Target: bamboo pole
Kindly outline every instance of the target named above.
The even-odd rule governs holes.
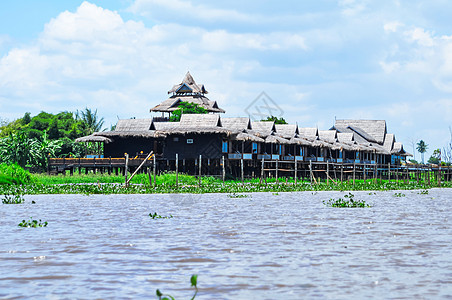
[[[354,160],[353,165],[353,185],[355,185],[356,171],[356,163]]]
[[[178,188],[178,161],[179,161],[178,157],[178,153],[176,153],[176,159],[175,163],[176,173],[176,188]]]
[[[278,160],[276,160],[276,172],[275,176],[276,178],[276,182],[278,185]]]
[[[153,185],[155,188],[156,184],[156,157],[154,154],[153,159]]]
[[[125,157],[125,168],[124,172],[125,180],[125,187],[128,187],[128,182],[127,178],[129,157],[129,156],[126,152]]]
[[[327,185],[329,185],[329,176],[330,178],[329,173],[329,162],[327,159],[327,167],[326,165],[327,169],[326,171],[327,175]]]
[[[242,153],[241,164],[241,177],[242,185],[244,185],[244,164],[243,155]]]
[[[391,181],[391,170],[390,163],[388,163],[388,183],[392,182]]]
[[[201,182],[202,168],[202,155],[199,155],[199,165],[198,169],[199,173],[198,177],[199,179],[199,186],[201,186]]]
[[[262,185],[264,174],[264,157],[262,157],[261,168],[261,175],[260,182]]]
[[[296,158],[295,156],[295,160],[294,173],[294,182],[296,186],[297,183],[297,175],[298,163],[296,159]]]
[[[222,158],[222,176],[223,186],[225,182],[225,159],[223,155]]]
[[[130,177],[127,181],[126,179],[126,187],[127,187],[132,178],[137,174],[140,169],[151,156],[152,156],[153,152],[152,150],[143,161],[134,172]]]

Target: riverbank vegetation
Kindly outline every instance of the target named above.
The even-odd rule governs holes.
[[[374,179],[349,181],[328,183],[324,181],[311,182],[298,180],[296,184],[293,178],[268,178],[262,182],[258,179],[248,179],[244,181],[231,179],[224,182],[219,178],[208,176],[200,178],[184,174],[166,173],[156,176],[154,186],[154,178],[150,178],[148,174],[137,174],[131,181],[128,187],[124,187],[124,176],[101,174],[75,174],[71,176],[39,174],[33,174],[14,164],[12,165],[0,164],[0,195],[31,194],[135,194],[158,193],[228,193],[234,199],[239,193],[262,192],[273,192],[271,193],[302,191],[352,191],[367,190],[372,191],[395,190],[411,190],[415,189],[424,190],[438,186],[438,182],[432,179],[426,182],[386,180]],[[452,187],[452,182],[442,182],[441,187]]]

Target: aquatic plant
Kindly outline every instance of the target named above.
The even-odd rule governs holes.
[[[20,227],[25,227],[29,228],[31,227],[35,228],[40,227],[46,227],[48,224],[48,222],[43,222],[40,220],[35,220],[31,217],[30,216],[30,220],[22,220],[22,222],[17,225]]]
[[[196,274],[194,275],[192,275],[190,279],[191,287],[194,287],[195,289],[195,293],[191,299],[191,300],[195,299],[196,296],[198,292],[197,283],[197,279],[198,275]],[[156,294],[159,299],[160,300],[175,300],[175,298],[168,294],[163,294],[158,288],[156,291]]]
[[[429,191],[428,190],[421,190],[421,191],[417,193],[421,195],[425,195],[429,194]]]
[[[173,218],[173,216],[172,215],[166,216],[164,216],[158,215],[155,211],[154,214],[150,213],[149,216],[153,219],[166,219]]]
[[[23,193],[19,190],[18,189],[14,189],[9,193],[5,193],[3,198],[2,201],[3,204],[20,204],[24,203]]]
[[[279,195],[281,195],[277,192],[271,194],[277,196]]]
[[[249,196],[245,194],[241,194],[233,193],[232,194],[228,194],[228,197],[231,198],[245,198],[249,197]]]
[[[331,198],[327,201],[324,200],[323,203],[324,205],[334,207],[340,207],[355,208],[359,207],[361,208],[368,207],[372,207],[363,200],[355,200],[354,198],[354,194],[350,193],[345,195],[344,194],[343,198],[339,198],[337,199]]]
[[[405,197],[406,195],[400,192],[396,193],[395,192],[394,197]]]

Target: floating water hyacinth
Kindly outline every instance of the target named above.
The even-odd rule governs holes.
[[[20,227],[25,227],[29,228],[31,227],[35,228],[40,227],[46,227],[48,224],[48,222],[43,222],[40,220],[35,220],[31,217],[30,216],[30,220],[22,220],[22,222],[17,225]]]
[[[354,194],[350,193],[343,196],[345,197],[342,198],[334,199],[332,198],[327,201],[324,200],[323,203],[327,206],[336,207],[357,208],[372,207],[363,200],[355,200],[354,198]]]

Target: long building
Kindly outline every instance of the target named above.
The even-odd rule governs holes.
[[[404,150],[402,143],[396,142],[395,135],[387,132],[386,120],[336,120],[335,125],[327,130],[300,127],[295,124],[276,124],[271,121],[252,122],[249,117],[231,118],[224,117],[219,114],[224,112],[215,101],[211,101],[206,97],[207,91],[204,86],[196,83],[188,72],[181,83],[173,86],[169,92],[170,98],[152,108],[150,112],[162,112],[162,116],[148,119],[123,119],[118,121],[114,131],[99,132],[77,139],[78,142],[94,142],[103,144],[103,157],[120,158],[127,154],[132,157],[142,156],[152,151],[158,160],[165,162],[168,167],[177,158],[188,164],[195,164],[200,155],[214,165],[224,158],[233,167],[235,161],[244,160],[249,168],[257,168],[262,160],[286,162],[328,162],[333,163],[398,164],[411,155]],[[179,122],[169,122],[169,117],[182,101],[195,103],[207,110],[209,114],[183,114]]]

